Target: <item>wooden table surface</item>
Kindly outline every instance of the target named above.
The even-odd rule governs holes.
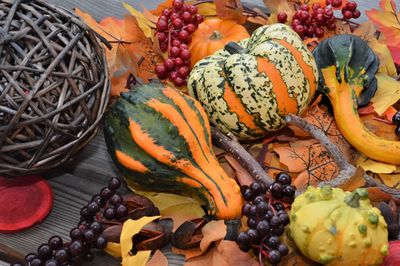
[[[69,229],[75,226],[78,221],[80,208],[87,204],[91,197],[107,184],[108,179],[117,174],[107,153],[104,142],[102,130],[100,130],[96,138],[69,163],[45,175],[53,189],[54,195],[54,206],[51,213],[44,222],[30,229],[20,233],[14,234],[0,234],[0,266],[9,265],[6,261],[10,254],[18,258],[23,258],[26,253],[34,252],[40,243],[47,242],[48,238],[56,233],[64,239],[68,239]],[[128,12],[122,6],[121,1],[117,0],[47,0],[50,2],[68,9],[72,9],[78,7],[87,12],[93,15],[95,19],[99,20],[107,16],[112,16],[121,17]],[[84,265],[106,266],[119,265],[118,261],[107,255],[102,253],[97,253],[93,262]],[[161,0],[123,0],[138,9],[144,5],[149,9],[154,8]],[[362,13],[366,9],[378,6],[378,0],[364,1],[358,1]],[[261,4],[262,0],[248,1],[248,2]],[[395,0],[400,6],[399,0]]]

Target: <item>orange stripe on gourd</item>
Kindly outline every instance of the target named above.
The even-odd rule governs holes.
[[[254,130],[255,133],[262,133],[265,131],[264,130],[260,128],[255,124],[253,116],[251,114],[247,113],[245,108],[239,97],[237,95],[232,89],[229,85],[228,82],[225,82],[225,88],[223,96],[223,98],[226,103],[229,110],[229,112],[236,114],[238,117],[239,122],[243,124],[249,129]]]
[[[316,82],[314,72],[312,66],[311,66],[305,62],[302,53],[296,48],[295,47],[284,40],[280,40],[279,43],[290,51],[291,55],[292,54],[302,70],[305,76],[309,83],[310,89],[310,95],[314,95],[316,91]],[[309,98],[312,99],[312,97]]]
[[[144,173],[149,171],[149,169],[139,161],[136,160],[125,153],[119,150],[116,150],[115,153],[117,159],[119,163],[129,169],[137,172]]]
[[[205,152],[203,154],[209,162],[210,159],[209,157],[204,154],[211,154],[209,143],[206,138],[204,134],[198,134],[204,132],[204,128],[198,119],[198,115],[194,111],[189,105],[184,97],[176,90],[170,88],[166,88],[163,90],[163,94],[174,102],[178,106],[186,120],[180,119],[182,121],[176,122],[181,124],[174,124],[178,128],[179,125],[183,125],[185,122],[189,125],[192,130],[191,137],[199,139],[198,140],[202,150]],[[181,118],[179,116],[174,119]],[[197,132],[196,135],[192,132]],[[184,138],[188,141],[189,135],[188,138]],[[173,112],[177,112],[174,109]],[[192,147],[189,148],[192,150]],[[171,109],[168,110],[172,111]],[[172,107],[167,107],[170,108]],[[207,125],[207,121],[206,122]]]
[[[278,105],[278,114],[283,116],[289,113],[297,113],[298,108],[298,104],[295,98],[290,97],[287,86],[286,85],[279,70],[276,68],[275,64],[271,63],[267,58],[257,58],[258,71],[261,73],[265,73],[270,80],[272,84],[272,89],[276,97],[276,101]]]
[[[141,126],[130,118],[130,124],[129,126],[132,138],[141,148],[151,156],[157,160],[162,163],[180,170],[185,174],[192,177],[202,183],[206,189],[210,191],[214,195],[220,194],[222,198],[225,198],[224,194],[220,191],[216,184],[213,183],[213,180],[203,172],[198,168],[193,165],[189,160],[180,159],[176,159],[172,152],[168,151],[163,147],[156,144],[154,139],[147,133],[142,130]],[[153,100],[153,104],[152,105],[161,103]],[[196,156],[195,159],[197,159],[204,156]],[[200,160],[204,162],[204,158]],[[180,114],[175,114],[176,117]],[[215,204],[217,202],[211,201]],[[186,136],[181,136],[184,137],[186,140]],[[172,109],[170,107],[169,111]],[[219,208],[223,206],[218,206]]]

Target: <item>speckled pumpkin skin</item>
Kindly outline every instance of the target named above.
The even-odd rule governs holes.
[[[368,197],[367,190],[359,190],[365,194],[358,201],[359,207],[352,207],[345,201],[353,194],[344,191],[338,188],[333,188],[326,186],[322,188],[309,187],[306,192],[297,197],[292,205],[290,217],[291,221],[289,226],[290,234],[299,250],[307,257],[319,263],[331,266],[357,266],[380,265],[384,256],[388,254],[388,234],[386,222],[378,209],[372,206]]]
[[[198,62],[191,72],[188,82],[189,94],[197,98],[205,109],[212,123],[225,132],[231,132],[241,139],[254,139],[262,137],[268,132],[281,129],[285,124],[284,118],[288,113],[301,114],[313,97],[317,87],[318,73],[314,58],[297,34],[289,27],[283,24],[275,24],[261,27],[254,31],[251,37],[238,42],[240,46],[248,49],[248,53],[231,54],[225,48]]]

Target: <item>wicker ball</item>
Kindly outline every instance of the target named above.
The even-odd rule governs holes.
[[[11,175],[30,174],[53,168],[66,161],[89,142],[97,132],[99,122],[105,110],[109,96],[110,87],[104,50],[95,33],[85,24],[69,12],[51,5],[44,1],[0,0],[0,174]]]

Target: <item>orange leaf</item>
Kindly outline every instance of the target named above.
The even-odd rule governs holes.
[[[243,23],[246,21],[246,17],[243,14],[243,7],[240,2],[240,0],[214,0],[216,7],[217,14],[220,19],[229,20],[234,20],[238,22],[239,23]]]
[[[277,23],[277,14],[280,12],[285,12],[287,15],[289,20],[292,18],[295,12],[294,4],[290,3],[286,0],[263,0],[264,3],[268,8],[271,12],[271,14],[269,20],[269,24]]]
[[[236,159],[229,155],[225,155],[224,157],[232,168],[234,169],[236,177],[240,185],[249,185],[254,182],[254,179],[249,173],[246,169],[244,169]]]
[[[371,115],[366,115],[361,117],[361,119],[366,127],[371,131],[380,137],[390,140],[398,140],[398,138],[395,134],[395,132],[396,126],[391,123],[392,122],[381,118],[376,114],[369,114]]]
[[[147,263],[146,266],[169,266],[168,261],[164,254],[159,250],[157,250],[152,257]]]
[[[173,0],[165,0],[165,1],[159,4],[156,9],[152,10],[150,10],[151,13],[157,16],[160,16],[163,10],[168,8],[172,7]]]
[[[233,241],[222,240],[213,247],[213,248],[203,255],[189,260],[185,264],[185,266],[202,266],[206,265],[225,266],[230,266],[234,265],[241,266],[257,266],[258,264],[255,260],[251,258],[249,254],[244,252],[240,250],[237,244]]]
[[[393,58],[395,63],[400,63],[400,15],[397,13],[395,1],[391,0],[381,0],[380,3],[381,10],[374,9],[365,12],[371,21],[375,24],[385,37],[387,46],[391,52]]]
[[[346,191],[352,191],[365,185],[365,180],[364,178],[365,172],[361,167],[357,167],[355,174],[344,183],[339,186],[339,188],[341,188]]]
[[[325,7],[326,5],[326,0],[301,0],[299,1],[297,2],[299,2],[303,4],[305,3],[306,4],[311,5],[315,3],[319,3],[321,7]],[[348,0],[342,0],[342,5],[338,7],[334,7],[333,9],[342,9],[347,4]],[[297,1],[292,0],[290,1],[296,2],[298,1],[296,0]]]
[[[373,202],[389,201],[393,200],[396,204],[400,204],[400,200],[393,197],[391,195],[384,192],[378,188],[376,187],[369,187],[368,189],[368,193],[369,199]]]
[[[212,221],[206,224],[202,229],[203,238],[201,239],[199,248],[197,248],[186,250],[178,249],[173,247],[173,253],[185,255],[186,261],[192,258],[197,257],[205,253],[211,244],[222,239],[226,236],[226,226],[223,220],[217,221]]]
[[[106,49],[106,53],[112,84],[111,96],[117,95],[125,89],[126,82],[122,80],[131,73],[135,75],[135,77],[140,78],[145,82],[156,77],[154,70],[156,64],[162,61],[162,57],[154,51],[150,40],[146,38],[143,32],[138,25],[136,18],[132,16],[127,16],[122,20],[111,17],[107,17],[98,23],[88,14],[77,9],[76,14],[82,18],[92,29],[109,41],[112,45],[112,50]]]

